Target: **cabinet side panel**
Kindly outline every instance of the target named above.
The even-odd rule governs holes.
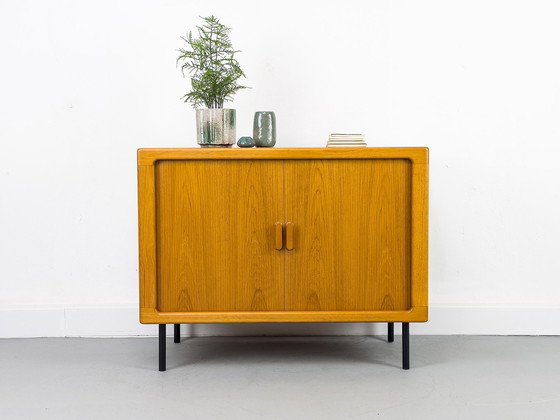
[[[156,308],[156,279],[157,275],[156,268],[156,242],[155,227],[156,223],[155,214],[155,197],[154,174],[154,167],[150,165],[142,165],[138,167],[138,207],[139,237],[139,273],[140,309],[148,308],[152,310]]]
[[[158,309],[163,312],[250,311],[284,310],[284,267],[282,253],[274,248],[274,223],[282,220],[282,161],[220,160],[198,160],[194,161],[159,161],[156,165],[157,215]]]
[[[412,274],[412,291],[413,289],[412,302],[412,306],[428,306],[428,163],[413,165],[412,218]]]
[[[286,252],[286,309],[294,311],[327,311],[408,310],[411,306],[411,163],[406,159],[349,159],[345,160],[314,160],[286,161],[286,221],[295,223],[294,250]]]

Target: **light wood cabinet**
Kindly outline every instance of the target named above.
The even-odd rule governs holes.
[[[283,177],[281,161],[229,160],[201,160],[195,161],[175,160],[163,160],[156,163],[154,169],[156,185],[156,244],[157,311],[189,313],[198,312],[283,311],[284,307],[284,255],[274,249],[273,226],[276,221],[283,220]]]
[[[315,148],[304,149],[139,149],[138,154],[140,270],[140,322],[160,324],[160,370],[164,370],[165,324],[175,323],[176,342],[179,323],[250,322],[388,322],[391,342],[393,322],[403,322],[406,331],[403,366],[408,369],[408,322],[427,321],[427,207],[428,153],[426,148]]]

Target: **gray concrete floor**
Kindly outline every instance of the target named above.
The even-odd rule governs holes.
[[[394,343],[388,344],[383,337],[347,337],[224,337],[188,338],[178,345],[167,339],[167,372],[157,372],[157,338],[99,339],[0,339],[0,419],[151,419],[378,419],[560,419],[560,337],[418,336],[411,336],[411,371],[401,370],[401,337],[396,335]]]

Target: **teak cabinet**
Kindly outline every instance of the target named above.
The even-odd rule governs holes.
[[[408,322],[427,322],[428,300],[427,276],[428,154],[427,148],[341,148],[277,149],[139,149],[138,156],[140,274],[140,322],[160,324],[160,370],[165,370],[165,324],[175,323],[175,342],[181,323],[294,322],[389,322],[389,342],[393,336],[393,322],[403,322],[403,367],[408,368]]]

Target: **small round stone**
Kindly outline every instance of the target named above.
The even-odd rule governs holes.
[[[238,140],[237,145],[240,147],[253,147],[255,146],[255,142],[252,137],[247,137],[242,137]]]

